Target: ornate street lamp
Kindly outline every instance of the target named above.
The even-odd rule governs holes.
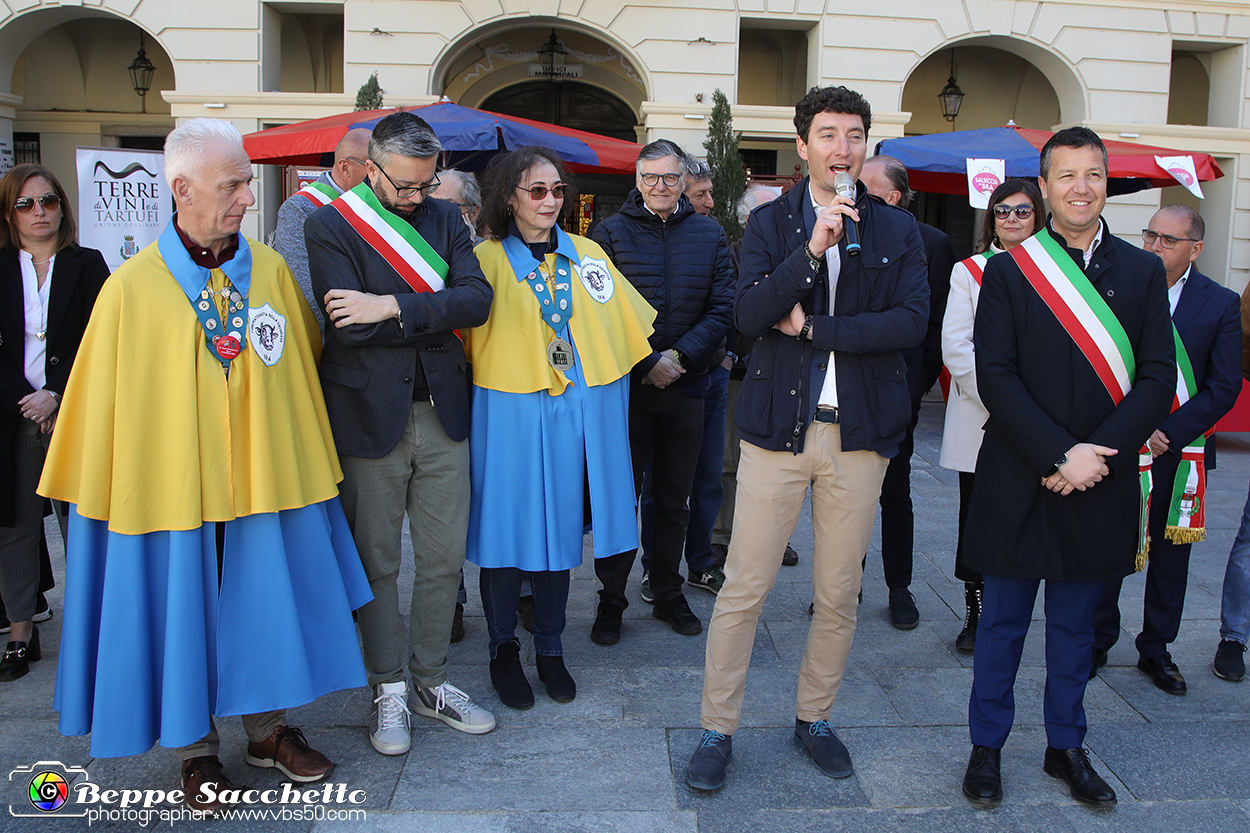
[[[959,112],[965,94],[956,83],[954,61],[954,50],[952,46],[951,53],[951,72],[947,83],[938,96],[940,101],[944,118],[949,122],[954,122]]]
[[[145,97],[147,92],[150,88],[156,68],[147,57],[144,48],[144,40],[142,30],[140,36],[140,47],[136,56],[128,68],[134,91],[141,97]]]
[[[568,52],[559,42],[553,28],[544,46],[537,51],[540,56],[544,56],[545,66],[542,73],[553,81],[563,76],[558,68],[563,68]]]

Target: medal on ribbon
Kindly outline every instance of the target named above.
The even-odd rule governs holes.
[[[572,266],[568,258],[557,253],[555,271],[551,290],[547,286],[546,276],[540,264],[525,277],[539,302],[541,318],[557,334],[563,330],[571,313],[571,288],[570,277]],[[558,335],[548,346],[547,354],[548,360],[553,369],[563,373],[571,369],[574,363],[574,353],[571,344]]]

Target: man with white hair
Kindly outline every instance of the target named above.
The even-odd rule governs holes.
[[[284,709],[366,681],[350,611],[371,597],[338,497],[339,463],[316,373],[321,343],[313,316],[280,255],[239,232],[246,210],[254,204],[251,166],[236,128],[223,121],[196,118],[177,127],[166,140],[165,173],[178,210],[157,241],[129,260],[106,282],[74,366],[40,485],[40,493],[70,504],[65,611],[55,699],[62,734],[91,734],[91,754],[98,758],[142,754],[156,742],[178,749],[186,805],[208,813],[229,806],[221,791],[233,788],[220,763],[214,715],[243,715],[249,765],[275,768],[297,783],[321,780],[334,765],[285,722]]]
[[[320,327],[324,332],[324,324],[319,305],[313,295],[303,228],[305,220],[318,208],[329,203],[364,180],[368,146],[371,130],[367,128],[355,128],[348,131],[335,148],[333,166],[282,203],[278,211],[274,242],[274,247],[285,259],[310,305]]]
[[[462,218],[468,228],[474,245],[485,239],[477,233],[476,225],[482,204],[481,191],[474,174],[452,168],[439,172],[440,185],[431,195],[433,198],[447,201],[459,207]]]

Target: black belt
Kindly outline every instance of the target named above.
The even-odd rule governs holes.
[[[814,421],[831,424],[836,424],[840,423],[840,418],[839,409],[835,407],[831,408],[822,406],[817,408],[814,417]]]

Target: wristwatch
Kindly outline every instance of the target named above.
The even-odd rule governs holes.
[[[813,316],[808,314],[805,318],[804,324],[800,332],[797,337],[799,341],[805,341],[810,333],[813,323]]]
[[[1056,471],[1068,462],[1069,453],[1066,450],[1063,455],[1054,463],[1054,468]]]
[[[683,359],[680,353],[676,349],[670,348],[668,352],[670,353],[672,357],[679,365],[683,365]]]

